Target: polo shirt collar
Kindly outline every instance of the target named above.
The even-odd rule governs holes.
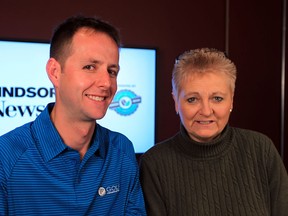
[[[47,162],[55,157],[61,153],[65,150],[69,148],[63,141],[55,127],[50,118],[50,114],[55,104],[56,103],[49,103],[46,107],[36,119],[32,125],[32,134],[36,142],[37,147],[39,150],[45,162]],[[89,149],[87,152],[89,154],[94,154],[98,155],[104,159],[106,152],[106,144],[107,140],[103,138],[105,138],[105,131],[103,127],[97,124],[95,130],[94,135],[92,139],[93,140]]]
[[[45,162],[47,162],[55,157],[68,148],[68,146],[64,144],[58,132],[52,122],[50,118],[50,114],[54,106],[54,103],[49,103],[46,107],[36,119],[33,123],[31,127],[33,136],[35,141],[36,141],[36,145],[42,156]]]

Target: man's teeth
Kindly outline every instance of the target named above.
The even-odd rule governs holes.
[[[94,96],[92,95],[87,95],[88,97],[89,98],[96,101],[102,101],[106,98],[104,97]]]

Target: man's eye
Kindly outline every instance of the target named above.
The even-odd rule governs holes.
[[[91,65],[87,65],[83,67],[83,69],[92,70],[96,67],[93,66]]]
[[[194,103],[197,99],[194,97],[190,97],[192,98],[188,98],[187,101],[189,103]]]
[[[215,96],[214,99],[215,101],[220,102],[223,100],[223,97]]]
[[[108,72],[111,76],[116,77],[117,77],[118,73],[118,71],[116,70],[108,70]]]

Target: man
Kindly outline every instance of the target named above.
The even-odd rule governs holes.
[[[138,168],[132,144],[124,135],[109,130],[97,124],[96,121],[104,116],[117,90],[117,77],[119,70],[119,51],[120,43],[118,31],[112,25],[97,19],[80,16],[69,18],[57,28],[51,40],[50,57],[46,66],[46,71],[55,89],[56,99],[55,103],[48,104],[45,110],[32,122],[26,124],[0,137],[0,215],[118,215],[146,215],[142,193],[138,178]]]

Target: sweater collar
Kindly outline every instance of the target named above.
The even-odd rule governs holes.
[[[228,124],[219,136],[213,140],[209,142],[203,143],[192,140],[189,136],[186,130],[182,124],[180,126],[180,130],[178,138],[179,139],[177,143],[179,144],[179,148],[186,154],[195,158],[213,158],[219,156],[220,156],[226,153],[232,145],[232,131]]]

